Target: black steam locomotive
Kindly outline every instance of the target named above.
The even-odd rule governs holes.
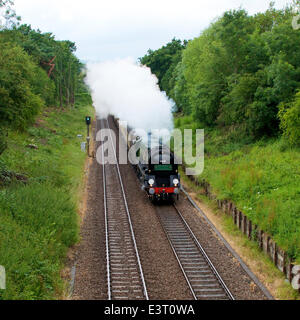
[[[176,164],[176,159],[174,155],[170,150],[170,149],[163,144],[161,139],[156,140],[148,133],[148,143],[145,144],[142,139],[127,128],[122,127],[117,119],[114,120],[119,129],[121,134],[127,142],[128,149],[132,148],[134,144],[138,144],[136,156],[139,160],[137,164],[133,165],[143,188],[147,193],[150,199],[154,201],[179,199],[180,187],[180,175],[178,169],[178,164]],[[131,137],[127,137],[129,130]]]
[[[179,199],[180,185],[180,176],[178,170],[178,165],[176,163],[174,154],[170,150],[170,149],[163,145],[162,140],[159,140],[158,144],[152,146],[153,140],[149,134],[148,139],[148,147],[144,151],[144,155],[139,154],[140,161],[135,167],[143,188],[147,192],[149,199],[158,201],[161,200],[171,200],[175,198]],[[142,153],[142,147],[138,152]]]

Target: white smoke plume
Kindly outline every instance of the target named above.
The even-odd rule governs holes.
[[[133,128],[139,128],[148,131],[156,129],[165,129],[172,130],[173,126],[171,109],[173,103],[167,98],[166,94],[160,91],[157,78],[152,74],[149,68],[139,65],[131,58],[117,60],[98,63],[89,63],[87,66],[87,83],[92,91],[93,102],[98,115],[103,117],[111,114],[123,121],[127,121],[128,125]]]

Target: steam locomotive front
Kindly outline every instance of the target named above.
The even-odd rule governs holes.
[[[168,150],[164,150],[162,146],[155,153],[152,149],[151,152],[148,170],[146,178],[146,189],[150,198],[153,200],[166,200],[170,199],[174,196],[179,196],[180,186],[180,176],[178,172],[178,165],[175,163],[173,154]]]

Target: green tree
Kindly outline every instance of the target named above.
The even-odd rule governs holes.
[[[176,39],[156,51],[149,50],[147,55],[140,59],[141,63],[149,66],[158,79],[160,88],[176,103],[175,111],[191,116],[196,121],[208,126],[232,127],[236,130],[240,129],[249,137],[256,139],[262,136],[276,135],[280,132],[278,114],[280,104],[289,105],[300,86],[300,32],[292,28],[291,23],[294,13],[293,9],[300,3],[296,0],[292,4],[280,10],[275,9],[274,2],[270,3],[269,9],[264,12],[251,16],[244,10],[233,10],[225,12],[222,17],[214,22],[196,38],[191,41],[183,43]],[[287,112],[286,117],[297,112],[295,107],[291,111]],[[283,117],[281,112],[281,122],[286,123]]]
[[[11,0],[0,0],[0,30],[2,29],[9,28],[13,27],[19,24],[19,21],[22,19],[18,16],[17,16],[15,11],[13,8],[14,2]]]
[[[78,86],[78,80],[82,81],[84,80],[80,77],[82,65],[75,55],[76,48],[75,43],[68,41],[57,41],[52,33],[43,33],[39,30],[34,30],[28,25],[22,25],[2,32],[3,37],[7,42],[12,41],[17,44],[25,50],[41,68],[45,70],[55,86],[55,94],[47,97],[45,95],[44,99],[48,105],[58,104],[61,108],[65,106],[75,106],[75,98]],[[44,94],[47,94],[46,90],[44,90]]]
[[[174,38],[173,40],[161,48],[155,51],[149,49],[147,55],[139,59],[140,63],[147,66],[151,69],[152,73],[156,75],[158,79],[158,83],[162,91],[165,91],[169,96],[174,84],[173,73],[175,69],[177,64],[181,61],[181,54],[182,50],[186,47],[188,41],[182,41],[178,39]]]
[[[23,49],[10,43],[0,41],[0,117],[0,125],[9,125],[14,127],[23,129],[35,120],[34,118],[42,108],[43,104],[43,100],[40,96],[40,88],[33,86],[39,81],[45,85],[51,86],[46,74],[35,65],[31,58],[25,53]]]

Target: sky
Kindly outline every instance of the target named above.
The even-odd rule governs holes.
[[[265,11],[269,6],[270,0],[147,0],[85,0],[81,1],[75,0],[14,0],[17,14],[21,16],[23,23],[31,24],[34,29],[38,28],[43,32],[52,32],[58,40],[69,40],[75,42],[77,46],[77,56],[84,62],[97,62],[129,57],[136,59],[145,55],[149,48],[156,50],[174,38],[185,39],[191,39],[197,37],[208,25],[223,14],[226,10],[242,8],[247,10],[251,14]],[[275,0],[275,8],[282,8],[292,1],[288,0]]]

